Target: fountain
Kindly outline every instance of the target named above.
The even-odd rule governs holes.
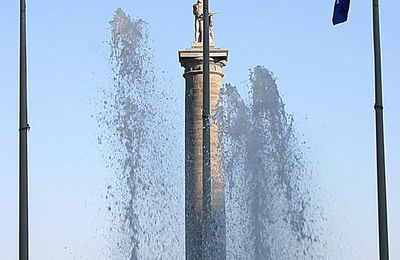
[[[110,60],[113,77],[113,85],[102,89],[101,108],[97,117],[100,131],[99,143],[111,175],[107,194],[108,208],[113,220],[110,231],[110,257],[114,259],[184,259],[186,254],[186,259],[201,259],[201,182],[201,134],[202,67],[201,40],[196,38],[190,49],[179,52],[180,61],[185,70],[186,87],[185,120],[185,174],[179,174],[183,166],[183,153],[170,153],[180,146],[179,131],[175,126],[172,109],[177,101],[159,87],[162,81],[155,68],[146,22],[139,18],[133,19],[118,8],[111,22]],[[320,259],[324,256],[317,250],[321,244],[317,222],[319,217],[313,204],[312,175],[304,158],[304,149],[297,138],[293,117],[287,113],[272,72],[261,66],[257,66],[250,72],[248,88],[249,96],[243,98],[232,84],[222,85],[222,68],[227,62],[227,50],[211,47],[211,80],[212,128],[213,209],[215,229],[214,238],[216,254],[211,259]]]

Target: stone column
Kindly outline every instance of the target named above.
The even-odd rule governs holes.
[[[203,124],[202,117],[203,93],[203,58],[202,47],[195,46],[190,49],[179,51],[179,61],[186,71],[183,75],[185,79],[185,194],[185,223],[186,245],[186,259],[196,260],[203,259],[202,254],[202,229],[203,215],[202,192],[202,162],[203,158],[202,133]],[[218,145],[218,125],[212,121],[210,130],[211,148],[212,179],[211,190],[211,198],[212,224],[214,232],[212,236],[213,241],[209,241],[213,247],[211,259],[225,259],[226,249],[224,177],[221,165],[220,166],[221,154]],[[210,96],[211,118],[215,114],[223,77],[222,68],[226,65],[229,51],[216,48],[210,48]]]

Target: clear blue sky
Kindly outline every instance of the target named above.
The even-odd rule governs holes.
[[[249,1],[211,1],[212,11],[219,11],[214,23],[217,46],[230,49],[230,59],[225,71],[225,80],[241,87],[248,77],[248,69],[260,64],[275,72],[287,110],[295,116],[298,128],[310,148],[308,156],[319,184],[324,211],[327,218],[327,235],[331,259],[377,259],[376,178],[375,169],[372,25],[371,27],[371,1],[352,1],[349,23],[334,27],[330,23],[334,0],[280,1],[253,0]],[[121,7],[132,17],[142,16],[150,25],[151,35],[157,47],[156,55],[171,77],[175,87],[170,91],[176,96],[183,113],[183,86],[182,71],[177,60],[177,50],[189,47],[193,36],[192,0],[161,1],[57,0],[28,1],[29,101],[31,130],[29,134],[30,162],[30,222],[31,259],[45,260],[64,259],[103,259],[107,242],[103,237],[108,218],[103,215],[106,170],[96,143],[97,125],[91,115],[95,113],[96,88],[100,84],[107,84],[108,58],[109,22],[116,8]],[[17,258],[18,100],[18,1],[0,0],[0,206],[0,260],[11,260]],[[400,210],[400,166],[398,157],[400,153],[400,122],[398,114],[400,110],[400,79],[398,75],[400,55],[400,28],[398,19],[400,4],[399,0],[389,0],[381,2],[381,20],[385,114],[390,239],[392,259],[400,259]]]

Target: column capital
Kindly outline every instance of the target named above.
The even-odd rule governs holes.
[[[202,73],[203,69],[203,53],[202,48],[189,48],[191,49],[182,50],[178,52],[179,60],[181,66],[185,68],[184,76],[188,74],[195,73]],[[227,63],[228,59],[228,50],[224,49],[214,48],[210,48],[210,73],[213,74],[217,73],[223,76],[222,69]]]

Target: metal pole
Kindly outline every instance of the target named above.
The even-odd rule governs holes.
[[[380,260],[389,260],[387,213],[386,184],[385,171],[384,136],[383,117],[382,85],[381,62],[380,32],[379,15],[379,0],[373,0],[373,23],[374,45],[375,76],[375,96],[376,100],[375,104],[376,122],[376,128],[377,172],[377,181],[378,203],[379,240],[379,244]]]
[[[29,128],[27,117],[27,72],[26,49],[26,5],[25,0],[20,0],[20,83],[20,98],[19,103],[20,107],[19,116],[19,260],[28,260],[29,256],[28,235],[28,170],[27,137],[27,132]]]
[[[210,24],[209,15],[209,0],[203,0],[203,72],[203,259],[210,259],[211,254],[210,250],[211,228],[211,172],[210,147],[210,64],[209,31]]]

